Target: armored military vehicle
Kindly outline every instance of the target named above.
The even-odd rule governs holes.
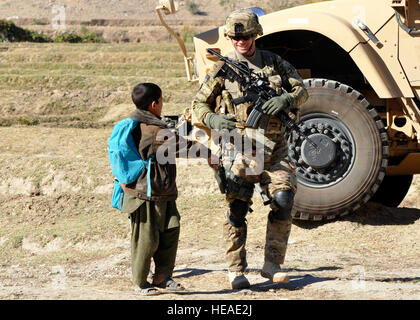
[[[295,165],[299,184],[293,212],[293,219],[314,220],[328,220],[354,212],[370,199],[388,206],[398,206],[404,198],[415,174],[420,172],[420,0],[337,0],[304,5],[275,12],[265,15],[257,8],[251,8],[258,16],[265,33],[257,39],[257,47],[277,53],[297,68],[303,78],[309,93],[309,99],[300,109],[299,127],[321,145],[317,153],[305,140],[295,137],[289,145],[289,156]],[[202,81],[215,60],[205,49],[212,48],[222,53],[232,50],[230,41],[223,36],[223,26],[194,36],[195,57],[188,57],[182,41],[176,36],[184,53],[188,80]],[[161,12],[168,14],[175,13],[177,4],[172,0],[161,1],[157,11],[164,24]]]

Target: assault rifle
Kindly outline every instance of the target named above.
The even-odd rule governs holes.
[[[186,136],[192,131],[193,127],[191,123],[191,122],[180,120],[181,118],[182,120],[182,114],[178,114],[176,115],[163,115],[162,117],[162,121],[166,123],[168,129],[172,130],[178,134],[183,135],[181,136]]]
[[[274,88],[270,87],[270,83],[267,78],[254,72],[248,65],[247,61],[236,61],[222,55],[211,49],[207,49],[208,52],[219,59],[224,62],[220,67],[216,73],[216,77],[220,76],[232,82],[236,82],[240,84],[244,90],[244,96],[238,98],[232,99],[232,104],[237,105],[248,102],[253,102],[253,106],[251,111],[246,120],[246,125],[255,128],[258,126],[261,116],[264,114],[262,108],[265,102],[276,96],[279,96],[284,93],[283,87],[279,93]],[[317,145],[304,133],[300,129],[293,119],[283,110],[276,115],[286,127],[306,139],[313,147],[317,149]]]

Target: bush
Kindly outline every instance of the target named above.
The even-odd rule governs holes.
[[[87,30],[86,32],[82,33],[81,37],[83,43],[105,43],[105,39],[103,37],[99,36],[95,33],[93,31]]]
[[[6,41],[15,42],[25,41],[32,42],[55,42],[60,43],[64,42],[73,43],[103,43],[106,41],[102,37],[84,27],[83,27],[81,31],[81,35],[74,33],[70,33],[66,32],[57,36],[54,40],[49,36],[32,31],[24,29],[15,25],[12,21],[0,20],[0,42]]]
[[[0,38],[3,42],[6,40],[12,42],[20,41],[37,42],[52,42],[52,40],[49,36],[32,31],[24,29],[15,25],[12,21],[0,20]]]
[[[104,43],[106,42],[105,39],[94,32],[90,30],[84,26],[83,25],[80,31],[83,44],[84,43]]]
[[[79,35],[75,33],[65,33],[61,34],[55,38],[54,42],[59,42],[59,43],[63,42],[74,43],[104,43],[105,41],[104,39],[93,32],[84,27],[82,27],[81,31],[81,35]]]
[[[74,43],[78,43],[82,42],[83,38],[78,35],[73,33],[65,33],[58,35],[54,40],[54,42],[60,43],[63,42]]]
[[[47,23],[41,20],[35,19],[32,21],[36,24],[34,25],[47,25]]]
[[[30,35],[32,40],[28,40],[26,41],[35,42],[45,43],[48,42],[53,42],[52,38],[44,34],[40,34],[36,32],[32,31],[30,31]]]
[[[82,27],[80,31],[80,35],[79,35],[75,33],[68,33],[68,32],[61,34],[55,38],[54,42],[60,42],[81,43],[104,43],[105,39],[100,36],[99,36],[94,32],[86,28],[87,27]]]

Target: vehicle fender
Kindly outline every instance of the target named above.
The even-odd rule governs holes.
[[[398,26],[394,16],[394,11],[390,8],[385,15],[382,13],[382,19],[376,21],[365,19],[371,22],[369,27],[372,27],[371,31],[379,38],[380,42],[378,47],[354,24],[351,16],[344,16],[336,15],[331,12],[323,11],[313,11],[302,13],[303,10],[295,10],[296,14],[290,14],[293,10],[286,10],[290,12],[286,17],[283,10],[261,17],[260,21],[263,26],[264,36],[276,33],[295,30],[304,30],[318,33],[330,39],[348,53],[377,94],[381,98],[414,97],[413,92],[398,59]],[[383,21],[382,26],[379,21]]]

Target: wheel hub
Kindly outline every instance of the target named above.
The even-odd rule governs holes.
[[[336,183],[343,179],[349,171],[354,161],[355,147],[352,136],[347,128],[340,120],[324,114],[313,114],[303,117],[299,125],[300,129],[317,145],[316,149],[309,141],[293,132],[293,142],[289,144],[289,157],[291,161],[296,167],[296,174],[300,183],[314,187],[325,187]]]
[[[309,166],[315,169],[321,169],[327,167],[334,161],[336,154],[336,147],[333,141],[326,135],[318,133],[319,134],[313,134],[309,136],[312,142],[316,144],[316,148],[310,143],[306,140],[303,141],[302,146],[302,150],[301,155],[304,162]]]

